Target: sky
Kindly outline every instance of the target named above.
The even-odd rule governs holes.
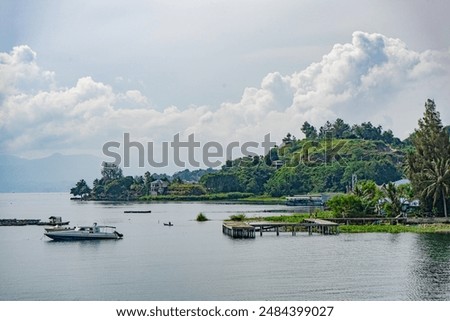
[[[264,135],[270,132],[272,140],[278,142],[289,132],[301,139],[300,127],[306,121],[318,127],[339,117],[351,124],[369,121],[392,131],[403,140],[412,132],[423,113],[426,98],[434,98],[444,124],[450,124],[450,2],[446,0],[360,0],[338,1],[310,0],[172,1],[168,0],[132,1],[48,1],[0,0],[0,154],[9,154],[28,158],[43,157],[54,153],[103,155],[102,148],[106,142],[123,142],[125,132],[133,140],[144,144],[170,142],[177,133],[184,140],[191,134],[202,144],[213,141],[225,145],[231,142],[262,142]]]

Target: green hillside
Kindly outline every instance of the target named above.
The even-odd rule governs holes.
[[[356,175],[359,180],[373,180],[379,185],[402,178],[402,166],[405,155],[405,147],[394,147],[382,141],[378,141],[359,139],[320,139],[312,140],[308,139],[298,140],[289,138],[284,140],[282,146],[273,148],[267,156],[240,158],[229,163],[221,171],[206,175],[199,181],[205,186],[209,192],[217,193],[238,191],[276,196],[299,194],[314,192],[345,192],[351,183],[352,175]]]

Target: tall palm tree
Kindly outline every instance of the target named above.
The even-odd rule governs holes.
[[[392,214],[392,216],[396,217],[401,214],[402,208],[402,203],[401,196],[397,187],[394,183],[391,182],[382,186],[382,189],[386,197],[389,199],[390,203],[390,210]]]
[[[450,158],[439,157],[428,164],[427,165],[423,172],[424,178],[425,178],[423,182],[426,186],[422,194],[426,197],[433,197],[433,206],[436,206],[438,200],[442,197],[443,207],[445,217],[448,217],[447,212],[447,198],[449,194],[450,188]]]

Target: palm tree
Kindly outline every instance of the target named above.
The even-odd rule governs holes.
[[[375,182],[371,181],[366,181],[357,184],[353,193],[361,199],[364,207],[364,214],[374,214],[377,209],[378,202],[381,196]]]
[[[401,214],[402,208],[402,203],[401,196],[397,187],[394,183],[390,182],[390,183],[383,185],[382,188],[385,195],[390,201],[389,206],[389,208],[392,214],[392,216],[396,217]]]
[[[448,217],[447,212],[447,196],[450,190],[450,158],[439,157],[435,160],[434,160],[427,165],[423,172],[424,178],[425,178],[423,182],[426,186],[422,193],[422,196],[427,197],[433,197],[433,206],[436,206],[438,200],[442,198],[444,214],[445,217]]]

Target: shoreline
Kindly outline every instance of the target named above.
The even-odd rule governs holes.
[[[226,203],[233,204],[244,204],[267,205],[286,205],[286,201],[285,198],[261,197],[231,197],[226,194],[212,194],[208,195],[191,195],[183,196],[177,195],[172,196],[168,195],[160,196],[148,196],[135,199],[127,199],[84,199],[71,197],[70,201],[82,201],[105,202],[130,202],[151,203],[153,202],[158,203],[171,202],[175,203],[188,202],[208,202],[222,204]]]

